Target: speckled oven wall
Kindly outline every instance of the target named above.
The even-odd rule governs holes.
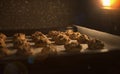
[[[71,6],[72,0],[0,0],[0,30],[3,29],[35,29],[51,27],[59,27],[67,25],[72,23],[73,11]]]

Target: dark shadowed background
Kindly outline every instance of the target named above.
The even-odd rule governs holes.
[[[20,29],[18,30],[25,29],[36,29],[52,27],[63,27],[67,26],[71,24],[75,24],[91,28],[103,31],[114,34],[120,35],[120,29],[119,31],[120,25],[120,9],[114,10],[104,10],[99,7],[99,3],[98,0],[0,0],[0,30],[13,30]]]

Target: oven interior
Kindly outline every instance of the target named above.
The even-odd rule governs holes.
[[[119,22],[120,16],[120,4],[119,0],[116,0],[118,4],[117,6],[116,6],[112,9],[106,9],[102,8],[101,3],[102,0],[74,0],[0,0],[0,31],[8,36],[13,36],[13,34],[18,33],[25,33],[26,35],[30,35],[36,31],[40,31],[44,33],[46,33],[51,30],[58,30],[65,31],[67,27],[72,27],[74,31],[77,31],[88,35],[95,38],[99,38],[100,39],[106,43],[106,48],[109,49],[107,52],[90,52],[82,53],[70,54],[51,56],[45,60],[43,61],[38,61],[34,62],[34,58],[33,58],[29,60],[28,59],[17,61],[19,60],[14,60],[14,62],[10,60],[0,60],[0,74],[3,74],[7,65],[11,65],[11,63],[18,62],[22,62],[22,69],[25,65],[25,69],[28,71],[25,73],[31,74],[35,73],[38,74],[40,73],[45,74],[49,74],[53,73],[54,74],[58,73],[59,74],[64,73],[62,74],[70,73],[95,74],[102,74],[100,73],[107,74],[120,74],[120,62],[119,58],[120,54],[120,36],[119,38],[120,32],[120,20]]]

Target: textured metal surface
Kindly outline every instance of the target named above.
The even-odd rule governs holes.
[[[53,27],[64,26],[70,24],[72,21],[72,12],[73,12],[71,7],[70,7],[72,2],[69,2],[72,0],[0,0],[0,30],[3,29],[36,29],[49,27]]]

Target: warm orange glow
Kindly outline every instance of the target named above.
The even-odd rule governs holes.
[[[104,6],[111,6],[112,2],[112,0],[102,0],[103,7]]]
[[[120,0],[101,0],[102,2],[103,8],[108,9],[112,9],[118,7],[119,3]]]

